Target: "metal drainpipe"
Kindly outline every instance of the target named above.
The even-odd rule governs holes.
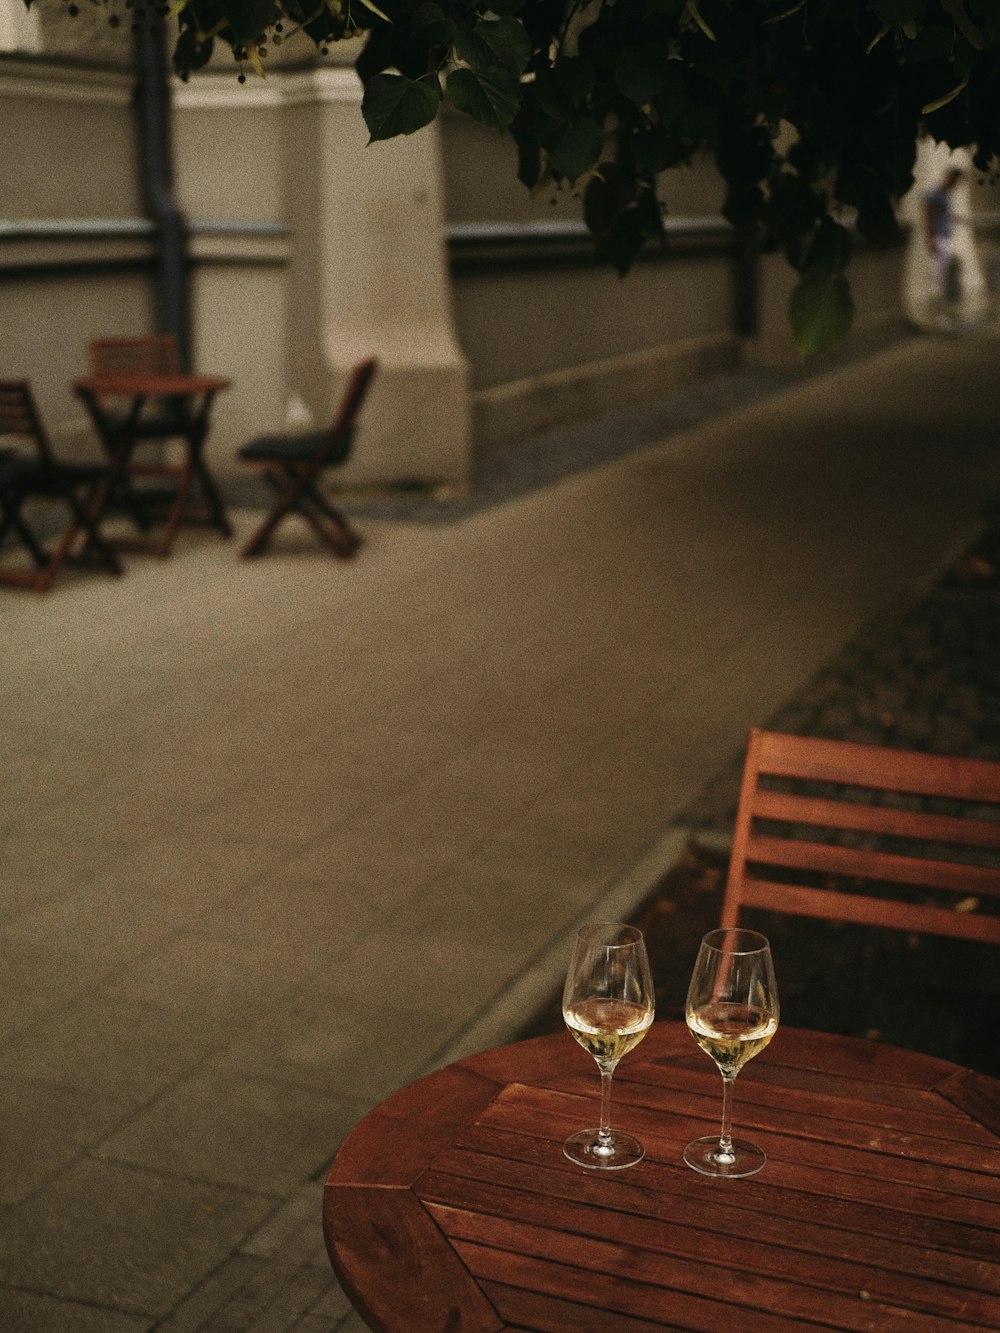
[[[174,195],[171,144],[171,111],[167,72],[165,30],[162,15],[150,11],[136,26],[134,44],[136,74],[135,99],[142,193],[146,212],[157,226],[158,331],[173,334],[177,342],[182,368],[190,370],[190,312],[186,245],[187,227]]]

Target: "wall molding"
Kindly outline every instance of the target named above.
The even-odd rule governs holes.
[[[0,53],[0,99],[24,99],[93,104],[118,107],[130,106],[133,94],[134,77],[131,71],[99,66],[90,66],[22,53]]]
[[[239,84],[236,71],[195,74],[187,84],[175,79],[171,84],[173,103],[178,110],[239,111],[269,111],[289,106],[328,103],[360,104],[364,88],[352,66],[328,66],[271,71],[264,80],[249,77],[244,84]]]
[[[152,220],[144,217],[112,218],[0,218],[0,271],[8,276],[42,277],[73,272],[99,272],[145,268],[155,260],[157,227]],[[268,220],[240,219],[189,219],[186,224],[189,258],[194,263],[247,263],[253,265],[283,265],[290,261],[291,231],[282,223]]]
[[[594,239],[581,219],[552,221],[500,222],[496,221],[458,223],[446,226],[445,235],[451,270],[457,274],[506,268],[530,268],[593,264]],[[655,241],[647,242],[638,258],[642,261],[669,260],[679,256],[733,254],[736,242],[735,229],[722,216],[670,216],[664,219],[665,246]]]

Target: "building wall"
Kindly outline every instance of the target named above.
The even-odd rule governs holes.
[[[375,354],[383,363],[366,416],[366,449],[347,476],[359,483],[417,478],[466,482],[474,451],[625,402],[640,401],[742,358],[772,365],[797,359],[784,315],[792,277],[778,258],[766,258],[758,268],[759,336],[748,341],[737,333],[734,240],[720,217],[722,183],[709,163],[669,173],[662,183],[671,240],[664,254],[649,249],[625,278],[594,266],[577,192],[534,196],[516,181],[514,145],[453,112],[411,138],[367,146],[357,79],[344,63],[277,59],[265,79],[239,84],[224,52],[210,70],[173,89],[177,190],[189,227],[195,368],[231,375],[235,388],[218,399],[209,452],[216,469],[235,473],[234,448],[256,433],[329,420],[350,367],[360,355]],[[39,24],[5,33],[9,43],[42,46],[41,54],[0,55],[0,145],[6,166],[0,237],[0,363],[4,374],[30,374],[56,438],[80,448],[89,430],[69,382],[85,369],[85,344],[99,334],[145,332],[155,327],[154,240],[138,194],[128,37],[85,9],[77,21],[48,5]],[[886,336],[899,325],[900,257],[860,253],[853,268],[861,342]]]
[[[87,342],[100,334],[147,332],[155,318],[150,277],[154,250],[150,228],[143,222],[133,166],[136,157],[131,108],[131,75],[109,66],[83,68],[16,55],[0,56],[0,156],[5,164],[0,226],[0,375],[31,378],[46,422],[59,443],[75,452],[89,452],[96,447],[83,411],[71,388],[72,379],[87,372]]]

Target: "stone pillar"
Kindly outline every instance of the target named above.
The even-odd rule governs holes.
[[[367,145],[368,134],[361,115],[361,85],[353,69],[333,66],[284,75],[286,201],[293,238],[288,384],[323,420],[328,419],[345,374],[362,355],[376,355],[382,364],[366,414],[365,447],[354,465],[359,481],[433,477],[461,485],[468,480],[470,420],[468,370],[454,335],[444,236],[443,186],[437,125],[405,138]]]
[[[363,438],[342,480],[363,485],[415,480],[465,486],[470,476],[470,396],[467,365],[455,339],[444,234],[443,188],[437,125],[406,138],[369,146],[360,107],[362,87],[352,68],[331,64],[303,69],[277,69],[239,86],[233,73],[198,75],[174,94],[179,118],[177,171],[184,209],[195,233],[209,221],[218,229],[226,220],[288,228],[287,263],[283,269],[284,320],[263,328],[255,316],[254,289],[248,273],[241,300],[212,319],[214,340],[228,323],[229,337],[252,348],[284,382],[282,419],[259,421],[261,431],[330,421],[350,369],[362,356],[375,355],[381,366],[363,417]],[[221,369],[225,357],[209,356],[195,329],[195,344],[205,368]],[[195,245],[195,287],[200,283]]]

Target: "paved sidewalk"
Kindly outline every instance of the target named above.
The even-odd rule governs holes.
[[[553,988],[580,920],[637,904],[677,850],[664,830],[742,747],[747,727],[769,717],[877,612],[929,582],[976,531],[983,502],[1000,487],[995,415],[996,340],[919,340],[673,433],[661,442],[445,525],[365,517],[366,547],[348,568],[285,536],[273,554],[248,566],[211,533],[185,530],[170,561],[133,559],[123,581],[92,574],[63,580],[46,600],[6,596],[0,699],[6,745],[0,911],[4,1005],[0,1029],[0,1328],[15,1330],[358,1330],[322,1254],[317,1208],[323,1169],[341,1137],[383,1095],[438,1063],[509,1036]]]

